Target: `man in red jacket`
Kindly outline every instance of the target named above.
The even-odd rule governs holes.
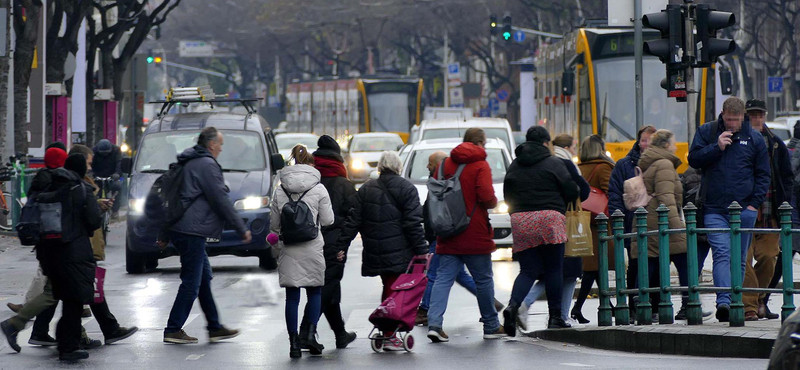
[[[496,339],[505,336],[504,329],[500,324],[494,304],[494,288],[491,255],[496,249],[492,236],[492,228],[489,222],[488,210],[497,206],[497,199],[494,192],[491,169],[486,160],[487,155],[485,150],[486,136],[482,129],[472,128],[465,133],[464,142],[452,150],[450,157],[443,162],[445,178],[453,177],[460,165],[465,165],[460,177],[461,186],[466,208],[471,214],[470,224],[466,230],[458,235],[450,237],[438,237],[436,251],[440,257],[436,280],[433,287],[428,315],[429,337],[434,343],[450,341],[442,326],[450,291],[457,275],[466,265],[477,286],[477,298],[484,328],[484,339]]]

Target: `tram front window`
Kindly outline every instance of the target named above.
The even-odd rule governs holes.
[[[597,104],[598,124],[602,125],[605,117],[604,139],[608,142],[622,142],[635,140],[636,132],[636,119],[634,73],[634,62],[633,58],[598,60],[595,64],[595,74],[597,78]],[[661,80],[666,76],[664,66],[657,58],[645,58],[643,62],[644,118],[644,125],[651,125],[659,129],[668,129],[674,133],[679,142],[684,142],[688,141],[686,118],[687,103],[679,103],[673,98],[668,98],[666,91],[660,87]]]
[[[409,132],[410,124],[409,97],[408,93],[396,92],[390,92],[386,93],[377,93],[369,95],[368,99],[370,123],[370,131],[375,132]]]

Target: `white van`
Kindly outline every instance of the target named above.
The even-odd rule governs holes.
[[[436,120],[426,120],[421,123],[418,130],[412,130],[412,135],[408,143],[411,144],[423,141],[438,139],[457,138],[463,138],[467,129],[475,127],[483,129],[488,138],[495,138],[500,140],[505,143],[508,150],[512,157],[515,157],[514,151],[516,147],[512,130],[510,124],[506,119],[498,118],[468,118],[464,120],[454,120],[450,119]]]

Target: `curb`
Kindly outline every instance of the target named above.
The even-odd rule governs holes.
[[[552,341],[571,343],[593,348],[628,352],[711,357],[746,358],[768,359],[777,335],[777,331],[757,330],[748,330],[744,328],[706,328],[682,326],[673,328],[663,327],[657,326],[630,326],[543,330],[527,333],[529,337]]]

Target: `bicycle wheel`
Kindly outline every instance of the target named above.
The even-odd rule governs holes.
[[[12,223],[12,211],[10,202],[14,200],[13,194],[7,192],[3,192],[2,195],[5,201],[0,201],[0,230],[7,231],[11,231],[13,226]]]

